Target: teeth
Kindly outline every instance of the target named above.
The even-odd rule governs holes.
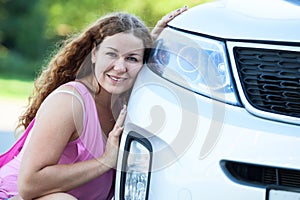
[[[123,78],[117,78],[113,76],[110,76],[111,79],[115,81],[119,81],[118,82],[123,80]]]
[[[119,81],[121,79],[114,78],[116,77],[112,77],[110,78],[116,81]]]

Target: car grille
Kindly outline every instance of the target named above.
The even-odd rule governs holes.
[[[238,47],[234,47],[234,55],[236,60],[236,64],[243,90],[248,101],[254,108],[264,111],[299,118],[300,116],[300,52],[283,50],[264,49],[260,48]]]
[[[230,161],[221,161],[221,165],[223,169],[229,177],[235,181],[241,183],[239,184],[244,184],[256,186],[261,186],[265,187],[269,185],[272,185],[288,187],[300,188],[300,170],[280,168],[268,166],[257,165]]]

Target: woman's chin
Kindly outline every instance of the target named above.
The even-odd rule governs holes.
[[[117,85],[112,87],[106,88],[104,88],[105,90],[111,94],[116,95],[121,94],[129,90],[131,87],[128,87],[120,86]]]

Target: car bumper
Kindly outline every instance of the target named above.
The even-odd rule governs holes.
[[[153,149],[151,172],[149,187],[149,199],[232,199],[241,200],[266,199],[266,186],[250,184],[236,180],[222,167],[222,162],[229,161],[290,169],[300,169],[300,158],[298,154],[300,146],[299,126],[263,119],[251,114],[241,107],[225,104],[191,92],[167,81],[153,73],[145,66],[138,77],[130,99],[124,133],[121,142],[120,149],[124,148],[126,137],[132,131],[136,132],[149,140]],[[117,181],[116,194],[117,200],[122,189],[121,170],[117,171]],[[123,154],[120,152],[118,164],[119,169],[123,161]]]

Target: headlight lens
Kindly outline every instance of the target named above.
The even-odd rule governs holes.
[[[223,42],[199,36],[177,31],[167,27],[161,34],[157,42],[155,49],[153,49],[147,63],[150,69],[164,78],[170,81],[194,92],[231,104],[238,105],[238,102],[235,93],[230,74],[225,50],[225,46]]]
[[[127,200],[145,200],[147,195],[147,190],[149,177],[150,163],[151,159],[150,155],[150,151],[142,144],[137,141],[133,140],[130,145],[128,157],[127,156],[126,171],[125,183],[124,194],[124,199]]]

